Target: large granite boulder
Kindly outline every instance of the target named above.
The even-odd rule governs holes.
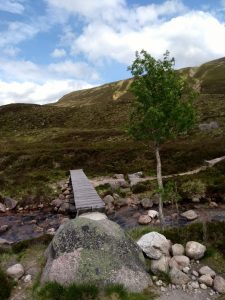
[[[105,285],[113,283],[118,283],[122,284],[131,291],[141,291],[152,284],[151,278],[145,269],[143,256],[137,244],[126,235],[119,225],[107,219],[96,220],[90,218],[90,214],[86,216],[79,217],[64,224],[59,228],[50,245],[46,253],[47,257],[47,262],[41,278],[42,283],[49,281],[55,281],[66,286],[72,283],[94,283],[100,285]]]
[[[168,256],[169,256],[170,247],[171,247],[170,241],[167,240],[165,236],[157,232],[151,232],[142,236],[137,242],[140,247],[142,250],[149,258],[154,259],[160,259],[163,255]]]

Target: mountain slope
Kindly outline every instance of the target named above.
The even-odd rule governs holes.
[[[57,102],[51,105],[17,104],[8,105],[0,107],[0,193],[25,197],[30,194],[43,195],[50,193],[49,184],[66,175],[69,169],[78,168],[83,168],[88,175],[95,175],[119,172],[131,172],[141,170],[151,173],[155,173],[155,160],[153,151],[149,151],[149,145],[131,140],[125,132],[132,100],[132,96],[128,91],[131,79],[108,84],[91,89],[73,92],[64,96]],[[211,159],[225,154],[225,140],[224,135],[225,127],[225,57],[194,68],[186,68],[179,71],[186,76],[201,93],[196,102],[196,107],[199,113],[199,124],[205,123],[201,126],[207,130],[200,130],[198,126],[186,137],[181,137],[175,141],[168,142],[161,148],[164,174],[182,172],[198,166],[206,159]],[[211,128],[210,122],[214,122],[215,128]]]

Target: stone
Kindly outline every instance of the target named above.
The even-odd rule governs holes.
[[[140,292],[152,284],[150,275],[146,272],[143,255],[136,243],[127,235],[119,225],[107,219],[103,219],[98,221],[89,219],[85,217],[78,217],[60,226],[46,252],[47,262],[43,271],[41,279],[42,284],[49,281],[53,282],[55,281],[66,286],[72,283],[90,283],[97,284],[102,286],[110,284],[123,284],[129,291],[136,292]]]
[[[93,212],[91,213],[82,213],[84,214],[80,215],[80,218],[86,218],[92,220],[99,221],[104,220],[109,218],[103,213],[97,212]]]
[[[225,279],[223,277],[216,275],[218,276],[215,276],[213,284],[213,287],[216,292],[223,294],[225,294]]]
[[[199,278],[199,282],[204,284],[210,287],[213,285],[213,281],[212,277],[208,274],[207,275],[203,275],[200,277]]]
[[[190,286],[191,284],[192,288],[197,289],[199,288],[199,283],[196,281],[192,281],[191,283],[190,281]]]
[[[18,263],[19,264],[16,264],[10,267],[6,270],[7,275],[13,278],[18,280],[19,279],[24,275],[24,269],[22,265]]]
[[[58,208],[62,205],[63,201],[64,200],[58,199],[54,199],[51,203],[51,205]]]
[[[6,207],[7,208],[10,210],[11,210],[15,209],[18,203],[19,202],[9,197],[5,197],[7,198],[4,198],[4,204]]]
[[[167,273],[168,273],[169,267],[169,263],[170,257],[166,256],[163,255],[159,260],[152,260],[151,263],[151,272],[152,270],[153,274],[156,274],[160,272]]]
[[[162,255],[169,256],[170,247],[171,247],[170,243],[166,238],[165,236],[157,232],[150,232],[150,233],[143,235],[137,242],[137,243],[142,250],[149,258],[156,259],[160,259]]]
[[[197,242],[193,241],[189,241],[186,245],[185,251],[187,256],[192,259],[196,259],[195,260],[202,258],[204,256],[206,249],[207,248],[203,245]]]
[[[23,277],[23,281],[26,283],[30,283],[32,280],[32,276],[29,274]]]
[[[8,225],[4,225],[0,226],[0,234],[6,232],[8,229],[9,231],[10,226]]]
[[[188,267],[190,264],[190,260],[187,256],[181,255],[179,256],[174,256],[170,259],[169,266],[172,268],[176,268],[180,270],[181,270],[185,267]]]
[[[186,274],[188,274],[190,270],[190,268],[189,267],[185,267],[181,270]]]
[[[55,233],[56,233],[54,228],[49,228],[46,233],[50,235],[55,235]]]
[[[180,270],[176,268],[172,268],[169,273],[170,279],[171,279],[171,283],[174,284],[178,285],[187,284],[190,280],[189,276],[184,273]]]
[[[103,199],[104,203],[107,205],[115,203],[114,202],[114,198],[110,195],[106,195]]]
[[[156,210],[149,210],[148,212],[148,216],[153,219],[158,218],[159,214]]]
[[[121,179],[125,180],[124,175],[125,174],[115,174],[114,173],[113,178],[117,179]]]
[[[68,213],[70,210],[70,204],[68,203],[62,203],[62,204],[59,208],[58,212],[63,213]]]
[[[206,284],[202,283],[200,283],[200,288],[204,290],[208,289],[207,288]]]
[[[172,252],[172,255],[175,256],[183,255],[184,253],[184,246],[180,244],[175,244],[173,245],[172,246],[172,250],[171,248]]]
[[[193,270],[192,273],[196,278],[197,276],[198,278],[199,274],[197,271]]]
[[[2,203],[0,203],[0,212],[4,212],[2,213],[6,212],[6,206]]]
[[[199,269],[199,273],[202,275],[210,275],[213,279],[216,275],[215,271],[211,269],[211,268],[207,266],[204,266]]]
[[[185,212],[180,215],[185,218],[189,221],[191,221],[197,219],[198,217],[197,213],[193,210],[189,210]]]
[[[212,201],[210,201],[209,206],[211,208],[217,208],[218,206],[218,204],[216,202]]]
[[[162,280],[158,280],[157,282],[156,280],[156,285],[158,286],[162,286],[163,284]]]
[[[147,198],[143,198],[141,201],[141,204],[143,208],[147,209],[152,208],[153,204],[153,203],[152,199]]]
[[[147,215],[141,215],[138,220],[138,223],[141,225],[146,225],[150,223],[151,222],[151,218]]]
[[[217,129],[219,126],[218,122],[214,121],[212,121],[208,123],[203,123],[199,124],[199,129],[202,131],[210,131],[214,129]]]

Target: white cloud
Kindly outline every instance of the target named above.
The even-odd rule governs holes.
[[[90,88],[93,86],[86,82],[77,80],[78,81],[70,80],[51,80],[42,84],[38,84],[34,82],[28,81],[22,83],[14,82],[8,82],[0,81],[0,105],[3,105],[11,103],[35,103],[44,104],[52,102],[56,102],[59,98],[66,94],[75,90],[78,90],[86,88]]]
[[[54,50],[51,54],[52,57],[56,58],[60,58],[66,56],[66,52],[65,49],[60,48],[62,49],[55,48],[57,49],[54,49]]]
[[[101,60],[106,61],[110,59],[125,64],[130,64],[134,56],[135,50],[140,50],[144,48],[157,58],[161,56],[167,49],[175,56],[178,67],[199,64],[208,60],[224,56],[225,50],[225,40],[221,37],[225,36],[225,28],[224,23],[220,22],[216,17],[208,13],[199,11],[187,11],[180,1],[174,1],[170,0],[161,5],[150,5],[145,7],[145,10],[149,12],[144,15],[144,7],[138,7],[131,11],[127,10],[127,20],[122,20],[119,27],[118,22],[114,26],[108,24],[102,20],[95,20],[90,22],[84,27],[82,32],[79,37],[74,40],[71,46],[73,54],[83,53],[89,60],[93,62]],[[178,8],[177,12],[180,14],[172,18],[167,16],[176,13],[176,3]]]
[[[78,62],[74,63],[74,62],[70,60],[65,60],[67,61],[62,61],[64,62],[50,64],[48,67],[49,71],[70,77],[80,78],[84,79],[88,79],[92,81],[94,80],[98,80],[100,78],[99,77],[96,71],[95,71],[86,63],[82,62]]]
[[[24,11],[24,6],[20,3],[18,1],[12,0],[0,0],[0,11],[4,11],[9,12],[15,14],[22,14]]]
[[[69,79],[84,80],[95,81],[99,79],[98,73],[86,63],[82,62],[75,62],[68,60],[62,62],[56,63],[52,63],[48,65],[38,65],[30,61],[26,60],[0,60],[0,75],[9,81],[16,80],[20,82],[27,81],[32,81],[41,83],[45,81],[57,79]]]
[[[106,14],[107,11],[110,10],[115,12],[115,9],[118,10],[118,8],[122,8],[125,4],[125,0],[103,0],[99,1],[87,0],[83,1],[65,0],[64,1],[60,0],[46,0],[47,3],[51,6],[58,8],[63,9],[71,13],[79,14],[86,17],[91,17],[91,19],[94,15],[96,17],[100,15]]]

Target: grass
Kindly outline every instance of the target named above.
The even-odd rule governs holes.
[[[2,195],[15,197],[22,203],[26,201],[31,202],[35,195],[35,202],[43,199],[48,203],[56,194],[51,184],[67,177],[69,169],[83,168],[88,176],[104,175],[118,173],[128,173],[143,170],[146,174],[155,173],[155,157],[153,149],[146,144],[132,140],[127,136],[126,127],[132,100],[132,96],[127,91],[129,80],[109,84],[92,89],[74,92],[64,96],[61,100],[53,105],[15,104],[0,107],[0,188]],[[215,121],[219,124],[219,128],[208,132],[199,131],[198,126],[188,135],[166,143],[161,150],[163,174],[168,174],[187,171],[201,165],[205,159],[210,159],[224,155],[225,143],[224,133],[225,129],[225,90],[220,95],[215,88],[217,81],[222,86],[221,81],[224,77],[224,59],[198,68],[195,76],[204,86],[206,80],[212,82],[212,93],[208,90],[200,95],[196,102],[196,106],[199,116],[199,123]],[[219,182],[214,184],[221,188],[223,180],[221,172]]]
[[[142,293],[129,293],[123,286],[118,284],[110,285],[106,286],[104,289],[100,290],[97,286],[89,284],[80,284],[82,285],[73,284],[67,287],[64,287],[54,281],[53,283],[46,283],[42,288],[37,291],[36,296],[36,300],[150,300],[155,299],[155,295],[152,291],[148,290]]]
[[[11,291],[14,285],[14,282],[10,279],[8,277],[3,270],[0,269],[0,298],[1,300],[5,300],[8,299],[11,293]]]

